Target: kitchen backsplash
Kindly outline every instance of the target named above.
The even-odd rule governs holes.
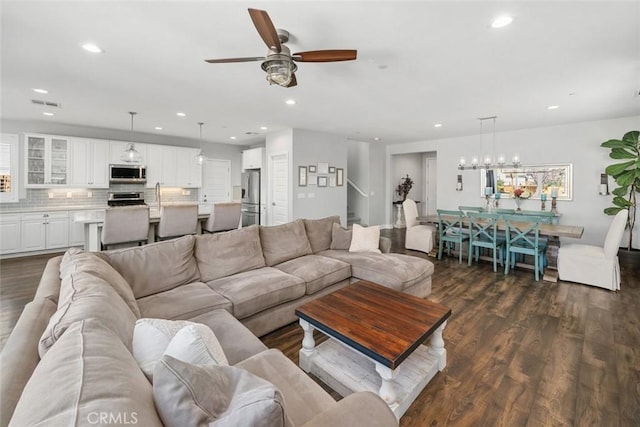
[[[107,207],[108,192],[144,191],[144,196],[146,204],[152,204],[156,203],[155,189],[151,188],[145,188],[144,185],[124,184],[112,184],[109,189],[26,189],[27,197],[21,200],[17,203],[6,203],[0,204],[0,211],[4,209],[11,210],[18,210],[22,208],[30,209],[42,207],[43,209],[52,208],[62,208],[66,206],[95,208],[103,208]],[[161,190],[162,202],[198,202],[198,189],[165,188]],[[87,197],[90,192],[93,197]],[[183,192],[190,192],[190,194],[183,194]],[[67,196],[71,193],[71,197]],[[50,192],[53,197],[50,197]]]

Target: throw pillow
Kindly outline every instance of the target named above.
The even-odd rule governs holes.
[[[143,318],[136,322],[133,333],[132,354],[149,380],[153,383],[153,371],[158,361],[170,347],[170,355],[196,363],[205,359],[206,354],[211,355],[211,363],[214,360],[220,364],[228,365],[228,363],[221,346],[212,330],[205,325],[179,320],[174,321],[162,319]],[[178,337],[175,343],[171,342]]]
[[[329,249],[336,250],[348,250],[351,244],[352,236],[352,230],[347,228],[343,228],[339,223],[334,223],[332,226],[332,241]]]
[[[380,230],[379,226],[363,227],[358,224],[353,224],[353,233],[350,247],[349,248],[349,252],[372,252],[381,253],[378,247],[379,246]]]
[[[290,422],[285,414],[284,401],[282,394],[273,384],[243,369],[229,366],[197,365],[185,363],[165,354],[159,361],[154,372],[153,394],[158,412],[165,426],[170,427],[182,427],[188,425],[225,427],[250,426],[290,426]]]

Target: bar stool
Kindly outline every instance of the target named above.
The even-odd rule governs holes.
[[[110,207],[105,210],[105,216],[101,233],[101,249],[106,250],[109,245],[129,243],[136,243],[140,245],[148,242],[149,224],[149,206],[126,206],[124,207]]]
[[[229,202],[225,203],[215,203],[212,208],[212,211],[207,220],[203,225],[202,230],[203,232],[212,233],[231,230],[239,228],[241,215],[241,203],[237,202]]]
[[[191,234],[196,234],[197,230],[198,214],[198,204],[183,204],[181,205],[172,205],[162,206],[160,214],[160,221],[156,230],[156,240],[165,240],[179,237]]]

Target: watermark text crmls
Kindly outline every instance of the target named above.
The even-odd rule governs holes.
[[[138,416],[137,412],[111,412],[105,411],[103,412],[90,412],[87,416],[87,420],[89,424],[94,425],[134,425],[138,423]]]

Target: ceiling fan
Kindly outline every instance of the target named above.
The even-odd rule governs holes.
[[[295,74],[297,67],[296,62],[330,62],[355,60],[357,56],[357,50],[321,50],[301,52],[291,54],[290,49],[284,45],[289,39],[289,33],[285,30],[275,28],[267,12],[263,10],[248,8],[249,14],[259,34],[269,49],[265,57],[253,57],[204,60],[209,63],[223,63],[244,62],[263,61],[261,67],[267,74],[267,80],[270,84],[274,84],[285,87],[292,87],[297,85],[297,80]]]

